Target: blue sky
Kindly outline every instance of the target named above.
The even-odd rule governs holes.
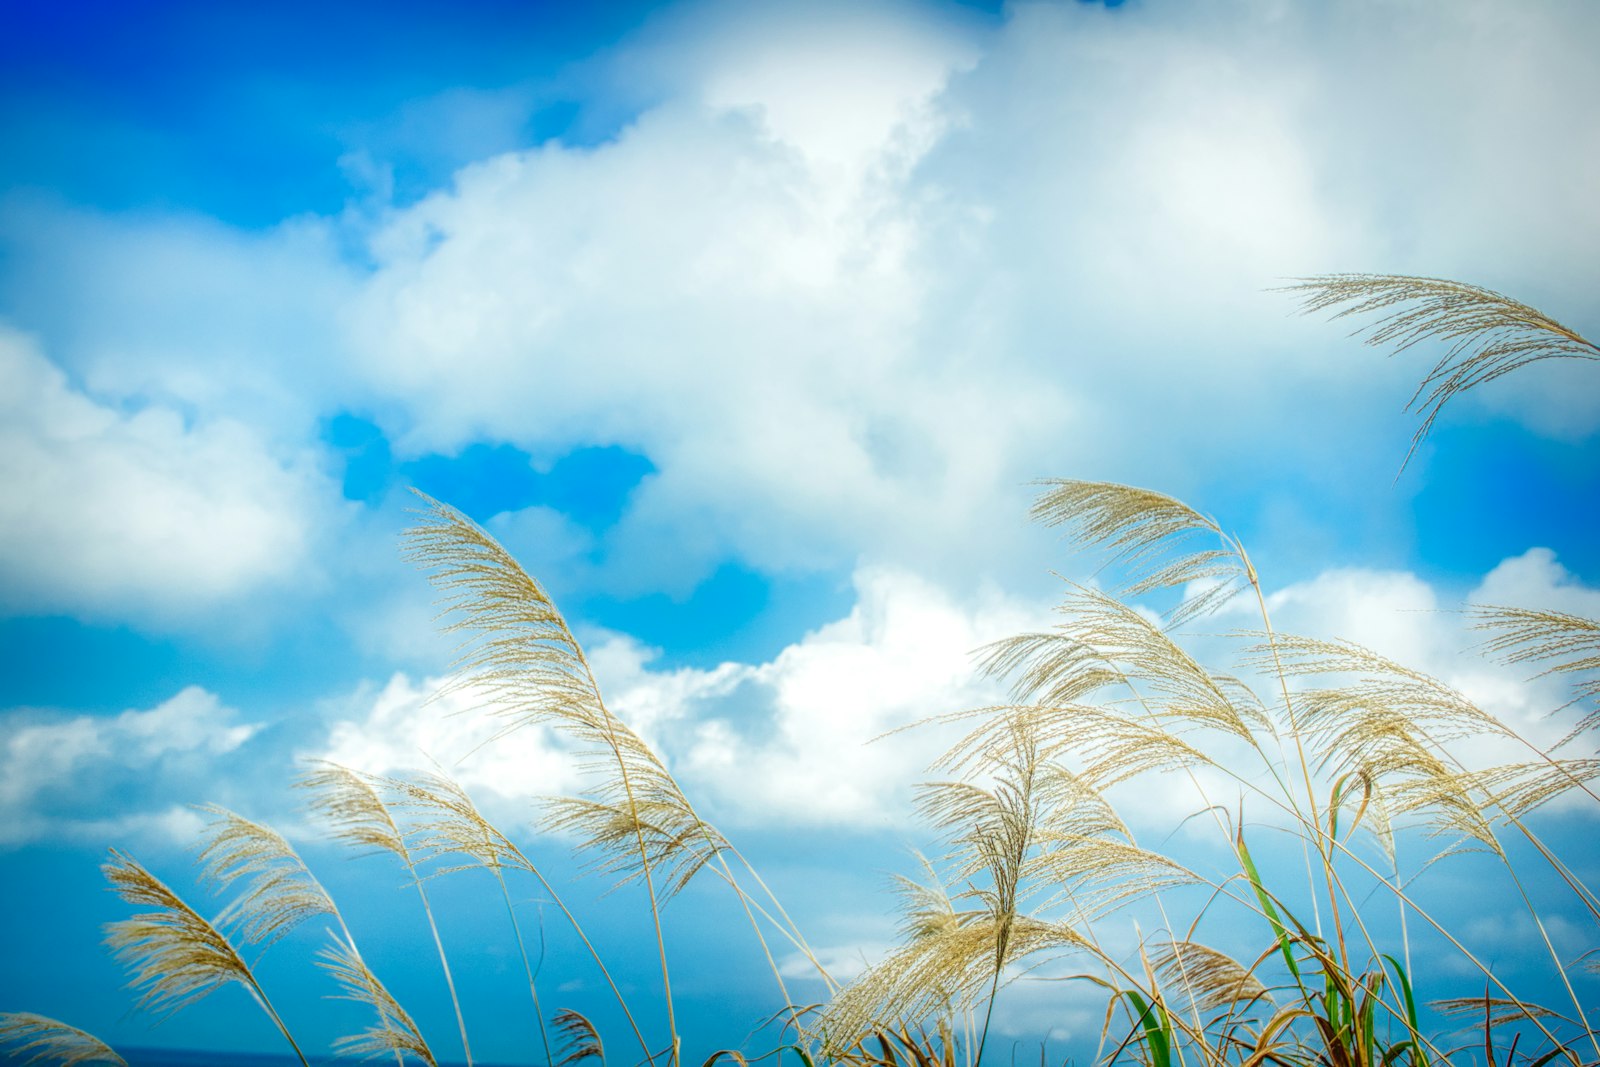
[[[883,878],[919,836],[910,799],[937,739],[867,747],[885,729],[994,698],[967,652],[1047,617],[1058,572],[1087,573],[1025,515],[1039,477],[1120,480],[1167,491],[1214,515],[1249,544],[1285,627],[1361,639],[1444,677],[1536,733],[1542,688],[1458,654],[1474,640],[1446,609],[1491,596],[1600,616],[1598,389],[1590,367],[1539,366],[1461,399],[1398,477],[1415,419],[1402,410],[1431,353],[1387,358],[1268,290],[1297,275],[1363,270],[1456,277],[1505,291],[1595,337],[1600,228],[1595,7],[1585,4],[991,3],[770,3],[9,5],[0,49],[0,586],[0,847],[4,852],[0,1009],[50,1013],[124,1043],[256,1048],[274,1039],[232,989],[150,1031],[99,946],[99,925],[122,914],[95,869],[112,844],[182,882],[199,802],[214,801],[289,828],[415,994],[416,1013],[444,1051],[453,1031],[393,874],[319,845],[289,786],[306,758],[332,757],[380,774],[441,760],[510,826],[528,823],[530,797],[579,784],[557,741],[533,733],[472,755],[483,725],[426,699],[449,668],[425,579],[398,556],[414,486],[479,520],[544,581],[591,650],[612,702],[653,741],[712,818],[760,860],[820,945],[843,961],[881,952],[894,927]],[[691,1045],[736,1042],[776,1005],[749,944],[716,945],[722,906],[708,886],[673,904]],[[446,889],[485,1058],[531,1062],[513,979],[469,887]],[[314,1045],[349,1023],[306,976],[310,934],[269,957]],[[617,893],[592,905],[644,999],[652,981],[636,901]],[[1095,1026],[1080,1006],[1052,1017],[1030,994],[998,1014],[1004,1033],[1079,1040]],[[551,982],[613,1024],[567,944],[549,916]]]

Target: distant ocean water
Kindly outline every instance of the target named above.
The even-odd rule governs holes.
[[[118,1052],[126,1059],[130,1067],[299,1067],[299,1060],[292,1055],[228,1052],[219,1053],[177,1049],[119,1048]],[[362,1064],[380,1065],[393,1062],[391,1058],[335,1057],[308,1053],[307,1058],[314,1067],[355,1067]],[[511,1065],[475,1063],[473,1067],[511,1067]],[[442,1061],[439,1067],[465,1067]]]
[[[292,1056],[242,1053],[214,1053],[170,1049],[118,1048],[119,1053],[128,1061],[130,1067],[223,1067],[230,1064],[239,1067],[299,1067],[299,1060]],[[311,1057],[313,1064],[321,1062],[316,1058]]]

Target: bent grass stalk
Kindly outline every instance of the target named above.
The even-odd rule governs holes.
[[[343,991],[340,997],[370,1006],[378,1016],[378,1025],[359,1034],[340,1038],[335,1043],[336,1051],[371,1056],[388,1052],[394,1054],[397,1064],[403,1064],[405,1054],[417,1057],[428,1067],[437,1067],[437,1062],[431,1049],[412,1018],[365,963],[350,943],[336,940],[319,953],[318,965],[333,977]]]
[[[242,985],[278,1029],[304,1067],[310,1067],[303,1052],[249,967],[230,940],[134,858],[114,849],[102,870],[118,894],[129,903],[155,909],[107,925],[106,944],[134,973],[129,985],[142,989],[138,1007],[168,1014],[199,1000],[230,981]]]
[[[624,996],[580,921],[542,872],[520,848],[484,817],[463,788],[442,773],[432,773],[415,781],[384,779],[415,809],[439,813],[422,827],[423,847],[440,852],[458,852],[484,865],[511,864],[532,875],[565,918],[599,970],[621,1009],[647,1060],[654,1057]],[[545,1032],[541,1019],[541,1036]]]
[[[547,719],[608,752],[617,769],[622,804],[632,823],[632,837],[654,925],[671,1047],[671,1067],[677,1067],[681,1051],[653,862],[645,842],[632,762],[642,760],[651,771],[660,766],[653,753],[626,729],[604,705],[586,656],[545,591],[493,539],[451,509],[422,494],[433,520],[408,532],[412,558],[432,570],[434,585],[454,595],[447,609],[459,615],[451,627],[484,637],[475,650],[462,657],[461,678],[475,677],[514,696],[532,697],[532,706],[516,706],[517,722]]]
[[[601,866],[643,880],[654,927],[674,1067],[682,1056],[661,912],[664,896],[677,892],[712,859],[737,895],[786,1002],[788,990],[745,891],[722,853],[730,847],[724,838],[698,816],[674,778],[651,747],[607,707],[587,656],[548,594],[491,537],[454,510],[425,497],[427,521],[409,533],[410,557],[430,570],[433,583],[449,595],[445,612],[454,616],[448,628],[472,635],[458,665],[457,686],[480,685],[510,721],[506,729],[547,721],[601,755],[616,776],[596,787],[590,799],[558,801],[550,825],[582,834],[588,846],[598,846],[613,856]],[[667,883],[657,883],[662,866],[669,877]]]
[[[358,772],[328,761],[317,761],[315,769],[298,783],[312,794],[311,808],[332,821],[334,836],[353,845],[390,853],[401,861],[418,893],[437,952],[455,1015],[467,1065],[471,1067],[473,1061],[460,1001],[427,893],[403,834],[388,808],[370,781]]]
[[[0,1013],[0,1048],[11,1045],[11,1055],[19,1057],[32,1053],[24,1063],[31,1064],[47,1058],[64,1067],[97,1064],[128,1067],[126,1061],[109,1046],[92,1034],[52,1018],[32,1013]]]
[[[437,852],[459,852],[475,860],[491,872],[500,890],[527,980],[546,1066],[554,1062],[533,969],[528,957],[527,947],[503,871],[503,858],[510,843],[498,844],[505,839],[481,814],[464,790],[440,771],[420,777],[418,784],[396,779],[384,779],[387,785],[422,810],[434,809],[441,813],[437,820],[414,831],[424,836],[420,847]]]
[[[349,999],[364,1000],[377,1010],[381,1027],[387,1029],[395,1019],[409,1024],[409,1018],[366,967],[341,911],[289,842],[272,828],[215,805],[204,805],[199,809],[212,817],[196,862],[201,865],[200,882],[225,890],[241,879],[247,879],[247,890],[226,907],[218,921],[219,926],[235,923],[246,942],[271,944],[308,919],[320,915],[329,915],[338,923],[349,965],[330,969],[340,981],[359,972],[363,976],[358,988],[377,991],[371,997],[352,995]],[[414,1040],[403,1041],[394,1050],[397,1067],[403,1067],[403,1052],[427,1047],[412,1025]]]

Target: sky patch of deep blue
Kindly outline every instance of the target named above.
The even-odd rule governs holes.
[[[355,676],[383,677],[397,668],[394,659],[378,649],[353,646],[340,621],[326,612],[301,611],[292,626],[274,627],[270,634],[171,635],[56,615],[0,619],[0,647],[6,648],[6,670],[0,678],[0,707],[35,707],[68,710],[76,714],[113,715],[127,709],[151,709],[192,684],[203,687],[246,714],[280,716],[308,708],[332,692],[347,690]]]
[[[1333,566],[1411,571],[1425,580],[1463,593],[1501,562],[1537,547],[1553,549],[1563,566],[1589,585],[1600,579],[1600,545],[1592,535],[1600,518],[1600,455],[1591,442],[1546,437],[1509,419],[1473,419],[1464,408],[1440,421],[1404,468],[1413,421],[1401,414],[1385,432],[1391,444],[1391,466],[1361,470],[1309,470],[1295,453],[1241,453],[1236,462],[1225,465],[1187,501],[1242,538],[1269,584],[1286,584]],[[1330,516],[1330,500],[1370,500],[1371,507],[1345,508]],[[1242,480],[1237,472],[1254,467],[1252,478]]]
[[[619,522],[635,489],[657,470],[647,457],[617,446],[581,447],[541,467],[529,453],[508,444],[473,443],[453,455],[433,454],[397,462],[379,425],[347,411],[325,422],[322,440],[344,457],[344,498],[379,505],[390,493],[411,486],[485,524],[498,514],[534,507],[549,507],[594,536],[591,563],[603,562],[607,533]],[[717,566],[686,595],[658,593],[617,597],[576,583],[563,574],[541,575],[569,617],[628,634],[661,651],[660,668],[713,667],[725,661],[766,662],[794,640],[797,626],[806,630],[848,613],[854,594],[842,574],[805,572],[768,575],[730,559]]]
[[[1507,419],[1489,425],[1444,427],[1431,435],[1426,478],[1414,502],[1418,571],[1424,578],[1482,575],[1503,560],[1534,547],[1552,548],[1564,566],[1590,585],[1600,580],[1600,545],[1593,533],[1600,525],[1600,449],[1541,436]]]
[[[0,130],[8,149],[0,158],[0,189],[46,189],[77,204],[109,210],[188,210],[244,227],[262,227],[303,212],[337,213],[351,192],[338,160],[363,148],[394,168],[397,197],[420,195],[470,159],[570,134],[580,123],[577,102],[543,87],[575,56],[591,55],[643,22],[655,5],[632,0],[590,6],[540,0],[470,4],[288,1],[266,6],[189,2],[119,3],[70,0],[61,4],[6,4],[6,30],[0,37]],[[404,104],[452,90],[500,90],[527,87],[525,115],[496,136],[504,143],[440,142],[395,121]]]
[[[530,454],[510,445],[476,442],[454,456],[430,455],[400,464],[395,470],[405,481],[436,499],[444,500],[478,522],[484,522],[498,513],[536,506],[550,507],[593,531],[602,531],[617,523],[634,489],[657,468],[644,456],[616,446],[584,447],[564,455],[544,470],[537,469]]]
[[[412,460],[396,462],[387,438],[376,423],[345,411],[326,421],[322,439],[344,457],[343,494],[347,500],[379,503],[396,484],[409,485],[451,505],[481,524],[501,513],[536,506],[549,507],[598,533],[618,522],[634,489],[657,469],[647,457],[618,446],[580,447],[543,466],[529,453],[509,444],[472,443],[454,454],[431,453]]]
[[[721,564],[684,599],[658,593],[626,598],[594,596],[579,601],[583,617],[600,626],[630,634],[648,646],[661,650],[661,657],[651,665],[658,670],[671,670],[683,667],[710,669],[724,662],[767,663],[795,641],[798,634],[847,615],[855,598],[852,586],[844,576],[825,572],[763,574],[732,560]]]
[[[58,616],[54,617],[0,619],[0,647],[6,648],[7,668],[0,676],[0,706],[57,707],[89,712],[112,713],[131,707],[150,707],[170,697],[191,680],[194,663],[188,642],[142,633],[126,625],[96,625]]]

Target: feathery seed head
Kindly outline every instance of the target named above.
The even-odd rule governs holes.
[[[221,890],[241,878],[248,879],[246,890],[218,915],[216,923],[220,929],[231,930],[243,944],[272,944],[306,919],[319,915],[338,916],[332,900],[289,843],[277,831],[222,808],[209,805],[201,809],[212,816],[198,861],[202,866],[201,881]]]
[[[10,1057],[18,1057],[32,1053],[22,1064],[31,1064],[47,1060],[63,1067],[73,1067],[77,1065],[108,1064],[118,1067],[127,1067],[126,1061],[110,1047],[92,1034],[45,1016],[32,1013],[0,1013],[0,1048],[11,1046]]]
[[[128,902],[151,910],[106,926],[106,943],[131,972],[130,987],[141,990],[140,1007],[167,1014],[202,998],[229,981],[237,981],[254,989],[254,979],[249,967],[224,935],[132,857],[112,849],[110,861],[101,868],[115,890]]]

